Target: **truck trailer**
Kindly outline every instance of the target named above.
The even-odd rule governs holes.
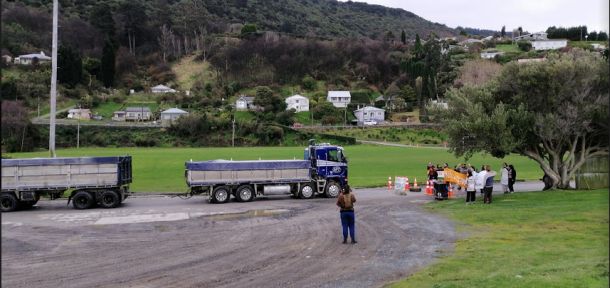
[[[8,159],[2,159],[1,191],[0,200],[1,212],[7,212],[22,208],[29,208],[36,204],[42,194],[46,194],[52,199],[60,198],[68,189],[72,190],[68,199],[68,205],[71,200],[75,209],[86,209],[98,205],[105,208],[113,208],[119,206],[129,193],[129,185],[132,181],[132,161],[131,156],[120,156],[118,157],[88,157],[54,158]]]
[[[241,161],[223,160],[201,161],[197,162],[189,161],[185,162],[185,172],[186,182],[189,188],[189,194],[194,195],[201,194],[209,196],[212,203],[227,203],[232,195],[237,201],[246,202],[252,201],[255,197],[265,195],[291,194],[296,197],[307,199],[311,198],[318,194],[332,198],[337,197],[344,186],[348,184],[348,167],[343,148],[326,143],[322,144],[316,144],[310,141],[310,146],[304,150],[304,160],[263,160]]]

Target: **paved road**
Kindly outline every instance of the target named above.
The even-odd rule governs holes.
[[[309,200],[293,199],[287,196],[277,196],[246,203],[210,204],[202,196],[185,200],[165,196],[128,198],[121,208],[108,210],[98,209],[77,211],[65,206],[63,201],[42,201],[32,210],[2,214],[2,281],[6,287],[184,287],[373,287],[402,278],[428,264],[440,255],[451,252],[456,236],[452,222],[421,210],[421,204],[430,200],[422,195],[401,196],[383,189],[359,189],[356,194],[358,244],[341,244],[338,212],[333,199],[317,198]]]

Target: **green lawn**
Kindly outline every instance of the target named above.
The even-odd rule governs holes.
[[[131,191],[142,192],[181,192],[187,189],[184,179],[184,162],[191,160],[231,159],[238,160],[267,159],[302,159],[304,147],[254,147],[230,148],[130,148],[97,148],[63,149],[56,150],[58,157],[87,156],[106,156],[129,155],[133,156],[133,169],[134,181],[131,186]],[[448,162],[451,166],[463,161],[456,158],[446,150],[441,148],[410,148],[361,145],[345,146],[346,155],[349,160],[349,182],[356,187],[376,187],[385,185],[389,176],[407,176],[412,179],[416,177],[421,185],[426,177],[426,166],[427,162],[440,163]],[[468,162],[479,167],[485,163],[491,164],[493,169],[498,169],[503,161],[514,164],[518,172],[518,179],[540,179],[542,175],[541,171],[534,162],[524,157],[516,156],[510,156],[503,160],[483,155],[476,155]],[[6,155],[15,158],[48,157],[48,151],[41,152],[8,154]]]
[[[496,197],[494,203],[490,205],[477,204],[466,207],[463,199],[431,203],[426,206],[430,211],[440,213],[457,222],[458,233],[465,234],[465,238],[457,241],[454,252],[450,255],[442,258],[436,263],[410,276],[406,279],[389,285],[389,287],[567,287],[609,287],[609,260],[608,253],[609,227],[608,206],[609,194],[607,190],[594,191],[556,191],[521,193]]]
[[[117,103],[109,101],[110,102],[102,103],[97,107],[93,109],[93,112],[98,114],[99,115],[103,116],[103,120],[108,120],[112,118],[114,112],[122,109],[125,108],[125,104]]]
[[[365,128],[335,129],[321,131],[322,133],[352,137],[360,140],[364,140],[390,142],[405,144],[409,145],[424,144],[442,145],[447,140],[447,136],[440,132],[430,129],[414,129],[397,127],[384,127],[374,128],[369,127]]]
[[[252,112],[248,111],[234,111],[235,119],[238,122],[247,122],[252,121],[256,119],[256,117]]]
[[[497,44],[495,48],[496,50],[504,52],[522,52],[518,47],[516,44]]]

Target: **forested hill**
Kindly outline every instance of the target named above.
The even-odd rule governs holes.
[[[138,0],[60,0],[60,14],[63,19],[80,20],[99,28],[104,23],[97,23],[100,7],[107,7],[112,11],[116,27],[120,29],[122,25],[141,34],[156,31],[165,24],[179,34],[184,31],[193,31],[203,29],[212,34],[232,32],[240,30],[240,25],[254,24],[259,31],[274,31],[292,34],[299,36],[340,37],[369,37],[375,39],[389,37],[399,41],[403,29],[408,39],[414,39],[416,34],[425,37],[431,33],[441,36],[457,35],[458,31],[441,24],[430,22],[406,10],[355,2],[341,2],[333,0],[154,0],[150,1]],[[49,19],[53,0],[3,0],[3,22],[13,20],[13,15],[5,15],[16,7],[23,6],[36,9],[36,13],[27,17],[40,16],[37,22],[41,24]],[[152,35],[136,35],[136,39],[145,39]]]

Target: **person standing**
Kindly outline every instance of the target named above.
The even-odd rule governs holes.
[[[466,204],[474,204],[476,199],[476,174],[478,174],[474,171],[468,171],[468,175],[466,189],[467,194],[466,197]]]
[[[481,166],[481,171],[476,174],[475,179],[475,187],[476,191],[480,191],[481,195],[485,194],[484,193],[485,181],[486,177],[486,173],[485,166]]]
[[[490,165],[486,165],[485,167],[486,173],[485,172],[485,177],[484,198],[484,203],[489,204],[491,204],[492,200],[492,196],[493,188],[494,177],[497,173],[495,171],[491,171],[491,169]]]
[[[504,194],[508,194],[509,176],[508,164],[507,163],[503,163],[503,166],[501,170],[501,177],[500,181],[502,188],[502,190]]]
[[[510,164],[509,167],[509,184],[508,186],[510,193],[514,193],[514,184],[516,181],[517,172],[512,164]]]
[[[356,202],[356,198],[353,194],[349,185],[346,185],[343,190],[341,194],[338,198],[336,203],[340,210],[340,217],[342,226],[343,240],[343,244],[347,244],[348,231],[350,237],[353,244],[357,243],[355,236],[355,224],[354,203]]]

